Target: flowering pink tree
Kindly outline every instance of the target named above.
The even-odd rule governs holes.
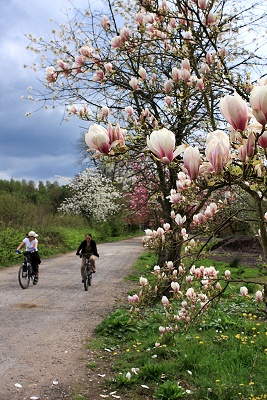
[[[190,143],[199,144],[199,149],[186,150],[184,160],[192,178],[196,175],[198,166],[195,161],[198,150],[203,154],[204,150],[201,145],[207,132],[215,130],[222,120],[218,105],[221,95],[235,90],[247,101],[251,87],[249,76],[266,63],[261,53],[256,30],[261,20],[264,27],[265,13],[257,2],[248,6],[240,5],[237,13],[233,1],[203,1],[183,0],[178,2],[163,2],[137,1],[130,4],[108,2],[105,13],[94,10],[76,10],[66,23],[55,28],[49,41],[29,35],[29,49],[41,54],[41,61],[45,82],[43,93],[31,91],[32,100],[44,101],[45,107],[65,106],[68,116],[76,116],[84,121],[86,140],[89,150],[102,158],[117,159],[123,154],[132,157],[141,153],[147,157],[144,168],[151,156],[158,179],[158,192],[164,220],[172,224],[170,203],[167,197],[175,185],[179,168],[180,146]],[[249,53],[238,44],[249,25],[251,41]],[[39,66],[34,64],[32,69],[37,70]],[[152,151],[147,151],[147,145]],[[212,158],[210,152],[207,157]]]
[[[261,110],[264,103],[262,90],[253,89],[251,99],[254,116],[258,118],[262,130],[257,133],[253,130],[247,133],[251,113],[247,106],[252,88],[251,77],[258,77],[258,72],[265,61],[260,50],[262,35],[258,35],[259,20],[264,25],[266,14],[257,2],[247,7],[240,4],[237,12],[232,1],[206,1],[184,0],[177,2],[163,0],[160,4],[153,1],[138,1],[130,4],[108,3],[110,11],[104,14],[96,11],[77,12],[74,17],[54,31],[51,41],[29,35],[31,41],[29,48],[42,54],[41,64],[45,77],[44,93],[32,93],[33,100],[44,101],[46,106],[50,103],[53,107],[64,105],[69,116],[76,116],[83,120],[86,130],[85,141],[95,160],[118,160],[123,163],[123,172],[132,173],[126,167],[129,159],[135,159],[142,154],[142,166],[153,165],[150,169],[157,177],[157,200],[162,207],[163,223],[169,224],[171,232],[181,225],[196,222],[203,226],[202,210],[211,194],[223,187],[231,188],[236,185],[249,194],[255,203],[264,250],[266,255],[266,239],[263,204],[264,198],[264,152],[258,152],[258,144],[264,140],[264,114]],[[183,221],[186,209],[182,210],[183,202],[179,202],[180,212],[174,211],[173,217],[170,196],[176,188],[178,171],[183,171],[190,179],[192,188],[199,193],[199,203],[195,204],[190,215]],[[249,54],[239,44],[249,26],[250,32]],[[175,232],[173,245],[175,252],[170,257],[175,260],[179,254]],[[224,129],[226,120],[232,127],[231,135]],[[117,6],[123,16],[116,19]],[[224,95],[235,92],[234,96]],[[184,236],[179,234],[179,242]]]

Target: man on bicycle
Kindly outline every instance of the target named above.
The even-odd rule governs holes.
[[[92,239],[92,235],[88,232],[85,236],[85,240],[81,242],[77,250],[76,255],[82,255],[81,270],[82,283],[84,282],[85,276],[85,263],[86,255],[89,255],[89,261],[91,265],[92,271],[94,274],[95,272],[95,256],[99,257],[97,250],[96,242]]]

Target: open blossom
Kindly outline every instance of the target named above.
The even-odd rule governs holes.
[[[220,109],[222,114],[232,127],[237,131],[244,131],[247,126],[249,118],[249,114],[247,105],[243,99],[238,95],[236,94],[232,96],[228,95],[224,96],[220,101]]]
[[[96,82],[102,82],[104,80],[105,76],[104,71],[100,70],[97,70],[94,75],[93,74],[92,80]]]
[[[141,276],[139,282],[140,280],[140,285],[144,287],[144,285],[145,287],[148,283],[147,279]]]
[[[129,294],[128,298],[128,302],[131,303],[138,303],[139,301],[139,296],[136,294],[135,294],[131,296]]]
[[[86,45],[84,46],[82,46],[79,51],[80,51],[80,52],[83,57],[90,58],[93,52],[93,48]]]
[[[110,142],[108,134],[106,129],[100,125],[94,124],[89,127],[89,129],[87,133],[86,131],[85,137],[85,141],[89,148],[89,149],[98,151],[101,153],[106,154],[109,152],[110,148]]]
[[[183,217],[179,214],[177,214],[175,218],[175,221],[179,227],[180,226],[183,225],[186,220],[186,216]]]
[[[151,135],[147,137],[147,145],[150,151],[155,154],[158,159],[164,163],[168,164],[178,155],[185,149],[185,145],[181,145],[174,151],[175,145],[175,136],[173,132],[164,128],[161,129],[156,131],[152,131]]]
[[[46,69],[46,81],[47,79],[48,83],[52,83],[56,81],[57,79],[57,74],[55,68],[52,66],[48,66]]]

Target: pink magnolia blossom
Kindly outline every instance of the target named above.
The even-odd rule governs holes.
[[[166,330],[165,327],[161,326],[159,328],[159,332],[162,334],[164,334]]]
[[[100,112],[100,117],[102,120],[108,117],[109,113],[109,108],[106,106],[102,106]]]
[[[181,65],[183,70],[184,69],[190,71],[191,69],[190,65],[190,61],[187,59],[183,59]]]
[[[164,89],[166,93],[170,93],[172,89],[173,85],[172,80],[168,79],[170,80],[166,80],[164,84]]]
[[[124,43],[121,37],[120,36],[116,36],[112,38],[110,44],[111,44],[111,48],[114,50],[118,49],[124,45]]]
[[[178,226],[180,226],[184,224],[186,220],[186,216],[183,217],[179,214],[177,214],[175,218],[175,222],[176,222]]]
[[[240,160],[243,162],[245,162],[247,157],[247,148],[246,144],[241,145],[238,149],[238,152]]]
[[[231,273],[228,269],[227,271],[226,269],[225,274],[226,279],[229,279],[231,274]]]
[[[132,88],[134,90],[138,90],[139,88],[139,82],[137,78],[133,77],[129,82],[129,84]]]
[[[94,124],[89,127],[89,129],[87,133],[86,131],[85,137],[85,141],[88,146],[90,150],[96,150],[100,152],[101,153],[106,154],[109,152],[110,148],[110,142],[107,130],[103,127],[99,125],[95,124]]]
[[[208,160],[212,166],[216,174],[220,174],[228,161],[230,151],[230,147],[229,138],[225,132],[218,130],[209,133],[206,140],[206,148],[205,153]]]
[[[256,142],[255,134],[252,132],[250,132],[248,136],[248,139],[246,144],[247,156],[248,157],[253,157],[255,152]]]
[[[170,269],[170,271],[174,269],[173,261],[168,261],[166,264],[166,265],[168,269],[169,271]]]
[[[206,25],[211,26],[215,25],[217,21],[217,15],[214,13],[211,12],[207,15],[206,20]]]
[[[180,70],[176,67],[175,66],[172,70],[172,78],[175,83],[177,83],[181,78],[181,70]]]
[[[108,19],[104,14],[101,21],[101,25],[104,30],[109,30],[110,28],[110,23]]]
[[[182,152],[185,147],[184,145],[180,145],[174,152],[175,144],[175,136],[173,132],[166,129],[167,128],[163,128],[156,131],[152,131],[151,135],[147,137],[147,145],[149,149],[158,159],[164,163],[168,164],[178,155]]]
[[[237,131],[244,131],[248,125],[249,115],[249,111],[246,102],[238,95],[236,94],[232,96],[228,95],[224,96],[220,101],[220,109],[222,114],[231,126]]]
[[[170,224],[168,223],[164,223],[163,226],[163,228],[167,233],[170,229]]]
[[[260,290],[256,292],[255,295],[257,301],[260,302],[261,301],[263,296],[262,291],[260,291]]]
[[[146,79],[147,75],[146,70],[142,67],[140,67],[138,71],[138,75],[144,80]]]
[[[162,296],[162,300],[161,298],[162,304],[166,307],[170,306],[169,305],[169,301],[167,297],[166,296]]]
[[[105,76],[104,71],[102,70],[97,70],[94,75],[93,74],[92,80],[96,82],[102,82],[104,80]]]
[[[201,79],[197,79],[196,81],[196,85],[199,90],[203,90],[205,86],[202,77]]]
[[[112,64],[109,62],[110,63],[105,63],[104,66],[105,70],[107,73],[111,73],[113,70]]]
[[[154,275],[158,275],[160,272],[160,266],[156,265],[155,267],[154,265],[153,271]]]
[[[171,106],[172,104],[172,100],[170,96],[166,96],[165,99],[164,99],[167,106]]]
[[[67,106],[67,110],[69,114],[78,114],[78,109],[76,105],[72,104],[72,105]]]
[[[267,122],[267,86],[255,86],[252,90],[250,96],[250,103],[252,110],[253,114],[258,122],[262,125],[265,126]]]
[[[143,287],[147,285],[148,284],[148,280],[142,276],[141,276],[139,280],[141,286]]]
[[[185,294],[187,298],[191,301],[195,300],[196,296],[196,294],[193,288],[189,288],[186,293],[187,294]]]
[[[207,0],[198,0],[197,2],[198,6],[201,10],[205,10],[205,9],[207,5]]]
[[[126,113],[130,116],[132,116],[134,113],[134,111],[132,107],[130,106],[126,106],[125,109]]]
[[[248,295],[248,291],[247,287],[243,286],[241,287],[240,288],[240,294],[243,296],[247,296]]]
[[[54,83],[57,79],[57,73],[54,67],[52,66],[48,66],[46,69],[46,79],[48,82],[49,83]]]
[[[79,51],[80,51],[81,55],[87,58],[90,58],[93,52],[93,48],[86,45],[84,46],[82,46]]]
[[[198,147],[192,147],[190,146],[186,148],[184,152],[183,157],[184,164],[188,174],[192,180],[194,180],[198,177],[199,173],[199,169],[201,161],[200,153],[199,152]]]
[[[191,76],[190,71],[189,71],[186,69],[181,69],[181,79],[185,80],[183,81],[185,82],[189,82]]]
[[[258,144],[263,148],[267,148],[267,131],[263,131],[265,132],[260,136],[258,140]]]
[[[111,148],[115,147],[119,144],[123,146],[124,146],[125,141],[124,140],[126,135],[126,131],[123,129],[121,129],[119,124],[117,123],[115,127],[111,127],[113,126],[109,123],[108,126],[108,131],[107,131],[111,147]]]

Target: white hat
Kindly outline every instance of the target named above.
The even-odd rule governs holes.
[[[34,232],[34,231],[30,231],[28,234],[29,237],[32,236],[36,238],[36,237],[39,235]]]

